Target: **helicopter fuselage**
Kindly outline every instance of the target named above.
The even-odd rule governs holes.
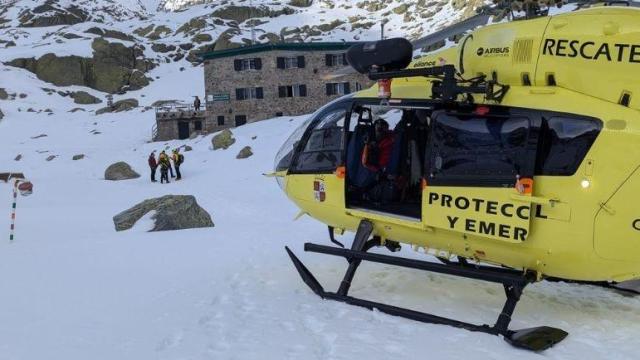
[[[374,233],[384,239],[412,245],[415,249],[446,259],[456,256],[508,267],[536,272],[538,276],[587,281],[622,281],[640,278],[640,206],[636,203],[640,189],[640,91],[640,10],[606,8],[526,21],[489,26],[476,31],[462,39],[457,47],[416,60],[411,68],[442,62],[454,64],[462,76],[468,78],[485,75],[511,87],[499,104],[474,94],[473,103],[439,104],[433,101],[431,91],[434,78],[393,79],[392,96],[381,105],[375,87],[330,104],[314,114],[290,154],[290,164],[280,169],[286,194],[305,213],[338,230],[355,231],[363,218],[374,223]],[[351,159],[358,157],[352,144],[358,136],[359,126],[363,128],[385,109],[415,117],[426,112],[429,126],[421,159],[421,181],[419,199],[411,213],[395,211],[393,207],[364,206],[353,198],[354,178]],[[332,148],[311,148],[318,129],[323,131],[325,144],[333,142]],[[322,128],[331,114],[344,117],[336,126]],[[402,129],[407,135],[415,126]]]

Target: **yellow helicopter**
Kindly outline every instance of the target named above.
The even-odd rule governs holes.
[[[564,330],[544,326],[515,331],[508,328],[513,313],[526,285],[543,279],[612,284],[640,278],[640,209],[633,199],[640,191],[640,10],[620,7],[600,7],[557,15],[485,26],[463,37],[456,46],[412,61],[412,44],[401,38],[356,45],[346,53],[351,67],[377,81],[378,86],[340,98],[315,112],[285,143],[276,158],[276,177],[287,196],[306,214],[328,225],[332,246],[305,243],[305,251],[347,258],[349,265],[338,292],[327,292],[289,248],[285,248],[305,283],[319,296],[424,322],[448,325],[501,336],[515,347],[538,351],[551,347],[568,336]],[[477,325],[349,296],[348,291],[360,262],[369,261],[503,284],[507,299],[495,325]],[[403,243],[436,257],[440,263],[367,252],[378,245],[396,252]],[[333,236],[348,231],[356,232],[351,249],[345,249]]]

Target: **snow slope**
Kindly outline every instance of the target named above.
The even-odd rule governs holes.
[[[165,143],[148,143],[154,113],[140,111],[98,116],[83,112],[70,113],[68,100],[41,92],[40,88],[47,85],[21,72],[0,67],[0,74],[15,90],[29,95],[24,99],[0,102],[6,116],[0,123],[0,171],[24,171],[35,184],[33,196],[18,198],[16,241],[8,243],[11,188],[0,182],[0,231],[0,360],[71,359],[412,359],[421,358],[540,359],[636,359],[640,328],[640,300],[590,286],[543,283],[528,287],[514,317],[513,328],[547,325],[563,328],[572,334],[562,343],[541,355],[517,350],[498,338],[442,326],[422,324],[317,298],[301,281],[282,248],[291,246],[328,289],[336,288],[346,266],[344,260],[302,252],[305,241],[328,243],[325,226],[309,218],[292,221],[297,211],[272,180],[260,175],[269,170],[278,147],[304,118],[280,118],[249,125],[233,130],[238,141],[228,150],[210,151],[211,136]],[[364,264],[352,288],[353,295],[482,323],[494,321],[504,298],[500,286],[378,265]],[[147,234],[144,222],[130,231],[116,233],[111,217],[144,199],[167,194],[192,194],[213,217],[215,228]],[[184,181],[164,185],[149,183],[145,159],[151,151],[184,144],[192,146],[183,166]],[[187,83],[200,76],[195,69],[161,77],[148,91],[146,99],[168,95],[182,75]],[[103,181],[104,170],[110,163],[127,160],[143,177],[123,182]],[[234,157],[244,145],[250,145],[256,155],[243,161]],[[25,112],[28,107],[53,110],[53,114]],[[71,161],[72,155],[84,153],[84,160]],[[405,249],[402,256],[422,257]],[[50,162],[44,160],[49,155],[59,156]],[[21,161],[12,160],[18,154],[24,155]],[[349,242],[350,233],[340,240]]]

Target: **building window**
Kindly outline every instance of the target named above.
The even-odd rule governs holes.
[[[294,57],[278,57],[277,60],[277,68],[280,69],[303,68],[305,68],[305,57],[303,56],[296,56]]]
[[[346,57],[346,53],[343,53],[339,54],[326,54],[325,61],[326,66],[331,67],[335,66],[348,65],[348,63]]]
[[[327,83],[326,86],[326,95],[328,96],[349,94],[350,92],[350,86],[349,82],[345,82],[343,83]]]
[[[194,126],[194,130],[197,131],[201,131],[202,129],[202,122],[200,121],[195,121]]]
[[[279,86],[278,90],[278,94],[280,98],[295,97],[306,97],[307,95],[307,89],[306,85],[302,84],[298,85],[282,86]]]
[[[262,63],[261,58],[250,58],[246,59],[235,59],[234,62],[234,67],[235,71],[254,70],[261,70],[262,68]]]
[[[225,116],[218,116],[217,119],[217,125],[220,126],[224,126],[225,122]]]
[[[235,118],[235,124],[236,126],[240,126],[246,124],[247,120],[247,119],[246,115],[236,115]]]
[[[264,94],[263,93],[263,89],[262,87],[259,87],[255,88],[237,88],[236,91],[236,100],[259,99],[263,99]]]

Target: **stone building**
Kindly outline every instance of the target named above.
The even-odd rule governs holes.
[[[206,120],[206,131],[216,131],[220,129],[280,116],[300,115],[310,113],[336,97],[370,86],[371,82],[366,76],[354,72],[331,79],[330,75],[347,66],[345,55],[346,51],[353,43],[323,43],[286,43],[264,44],[206,53],[201,55],[205,62]]]
[[[311,113],[334,98],[368,87],[373,83],[364,75],[353,72],[333,76],[340,70],[348,66],[345,55],[346,51],[353,43],[338,42],[340,43],[287,43],[263,44],[200,54],[204,61],[205,97],[202,101],[202,108],[198,111],[189,104],[166,104],[156,107],[156,126],[153,130],[153,139],[157,141],[188,138],[197,132],[208,133],[257,121],[282,116],[300,115]]]

